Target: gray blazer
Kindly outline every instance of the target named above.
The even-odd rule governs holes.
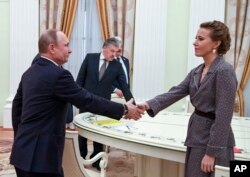
[[[234,135],[230,124],[232,119],[236,92],[237,88],[237,79],[233,67],[224,60],[222,56],[220,56],[215,59],[203,81],[200,84],[200,78],[204,64],[202,64],[192,70],[182,82],[177,86],[173,87],[166,93],[157,96],[147,102],[152,109],[147,112],[151,116],[155,116],[160,111],[169,106],[175,102],[188,95],[190,95],[191,102],[194,107],[203,112],[211,112],[215,113],[215,120],[200,116],[194,113],[190,117],[185,145],[189,147],[199,147],[206,148],[206,154],[217,157],[221,154],[221,150],[232,147],[235,145]]]

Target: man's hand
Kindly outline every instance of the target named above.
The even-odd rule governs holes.
[[[135,105],[133,103],[133,98],[131,99],[127,102],[126,103],[126,104],[128,108],[128,113],[123,117],[125,118],[137,120],[140,118],[141,118],[142,114],[144,114],[144,110],[142,109],[141,109]]]
[[[206,173],[209,173],[214,171],[215,161],[215,157],[211,156],[205,154],[202,160],[201,165],[201,170]]]
[[[149,110],[150,108],[150,107],[147,102],[145,102],[143,103],[137,104],[137,107],[142,110],[145,111]]]
[[[123,94],[121,90],[117,88],[114,90],[114,92],[118,97],[122,98],[123,96]]]

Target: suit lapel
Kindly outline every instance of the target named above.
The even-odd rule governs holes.
[[[129,61],[125,59],[122,57],[124,63],[126,67],[128,75],[129,75]]]
[[[194,82],[196,89],[197,89],[195,94],[193,95],[191,99],[194,100],[197,95],[199,98],[199,93],[204,91],[204,88],[205,90],[207,86],[207,82],[209,84],[210,79],[212,79],[213,73],[215,73],[219,67],[222,62],[220,62],[224,59],[220,58],[217,58],[212,64],[207,74],[204,78],[201,84],[199,84],[201,75],[202,74],[202,70],[204,66],[204,64],[202,64],[195,70],[194,75]]]
[[[107,67],[101,80],[101,81],[106,77],[108,77],[106,76],[110,73],[112,73],[112,69],[113,69],[115,63],[113,62],[115,61],[111,61],[110,63],[109,61],[108,67]]]
[[[194,73],[194,82],[196,89],[198,89],[200,84],[200,79],[203,66],[204,65],[199,65],[201,66],[197,68],[197,69]]]
[[[201,84],[201,86],[206,84],[205,83],[209,81],[209,80],[213,74],[218,68],[221,62],[222,58],[220,57],[218,58],[216,58],[213,62],[209,70],[203,80]]]
[[[95,72],[96,70],[95,74],[95,78],[97,79],[98,82],[99,80],[99,69],[100,59],[100,55],[97,55],[97,57],[93,58],[93,67]]]
[[[129,60],[122,56],[120,57],[122,58],[124,65],[125,63],[127,74],[128,79],[127,77],[128,80],[128,86],[130,82],[130,71],[129,64]]]

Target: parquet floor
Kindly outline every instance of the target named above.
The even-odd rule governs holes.
[[[126,152],[118,149],[112,148],[111,147],[109,154],[109,161],[107,169],[107,177],[118,177],[116,176],[123,177],[133,177],[134,169],[134,164],[135,156],[132,154],[129,158]],[[8,129],[2,128],[0,126],[0,176],[9,177],[15,177],[15,174],[13,174],[13,166],[9,165],[7,161],[10,154],[11,149],[13,141],[13,133],[12,129]]]
[[[5,153],[10,152],[13,141],[13,133],[12,129],[0,128],[0,153]]]

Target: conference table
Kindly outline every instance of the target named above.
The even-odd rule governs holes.
[[[118,121],[110,118],[89,113],[84,113],[76,115],[74,119],[74,123],[77,127],[80,135],[97,142],[131,152],[136,153],[135,171],[134,175],[138,177],[179,177],[183,176],[184,170],[185,156],[186,148],[184,145],[185,138],[186,136],[187,126],[190,115],[189,113],[180,113],[161,111],[156,117],[152,118],[146,114],[138,121],[122,119]],[[240,152],[235,154],[236,160],[250,160],[250,118],[246,117],[234,117],[232,121],[232,127],[235,135],[236,143],[236,147]]]

